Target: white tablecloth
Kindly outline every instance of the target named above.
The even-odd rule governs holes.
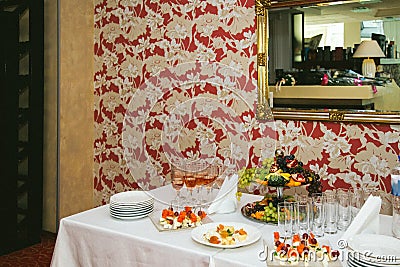
[[[239,205],[239,209],[234,213],[228,214],[215,214],[210,216],[214,222],[240,222],[252,225],[260,229],[263,235],[259,241],[249,246],[232,249],[223,249],[210,247],[197,243],[191,239],[191,229],[159,232],[148,217],[135,220],[125,221],[112,218],[109,213],[109,206],[106,205],[67,217],[61,220],[51,265],[55,267],[94,266],[116,266],[120,267],[127,266],[215,266],[267,266],[268,260],[263,260],[263,240],[272,243],[273,232],[278,230],[276,226],[261,223],[249,220],[240,214],[240,207],[247,203],[261,199],[261,196],[244,194]],[[381,234],[390,234],[391,216],[382,216],[381,223]],[[326,235],[325,239],[335,248],[338,239],[342,233],[334,235]],[[165,204],[158,203],[155,208],[163,208]]]

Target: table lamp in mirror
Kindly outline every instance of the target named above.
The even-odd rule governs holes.
[[[364,77],[368,77],[373,78],[375,77],[376,70],[376,66],[373,58],[378,58],[385,57],[384,53],[379,45],[376,40],[365,40],[361,42],[353,56],[355,58],[366,58],[363,60],[362,67],[362,73]]]

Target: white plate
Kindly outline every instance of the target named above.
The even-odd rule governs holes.
[[[109,206],[110,210],[111,210],[123,212],[138,212],[145,211],[151,209],[155,208],[154,207],[154,205],[152,205],[144,207],[125,208],[121,208],[112,206],[111,205]]]
[[[138,215],[134,215],[134,216],[131,215],[127,216],[116,214],[110,212],[110,216],[117,219],[124,220],[134,220],[142,218],[149,216],[150,213],[151,215],[151,212],[146,213]]]
[[[153,212],[154,209],[153,208],[143,211],[137,212],[131,211],[133,212],[123,212],[115,211],[110,209],[110,213],[111,213],[115,215],[128,216],[133,216],[137,215],[148,214],[152,212]]]
[[[124,205],[116,204],[112,202],[110,202],[110,207],[121,209],[137,209],[149,207],[154,206],[154,203],[152,202],[134,205]]]
[[[356,235],[348,240],[348,244],[351,249],[357,252],[363,253],[367,250],[373,254],[368,257],[372,258],[386,256],[396,256],[395,264],[400,263],[400,240],[390,236],[374,234],[360,234]]]
[[[144,201],[131,203],[132,202],[120,202],[113,200],[110,199],[110,204],[116,205],[124,207],[125,206],[137,206],[153,204],[154,202],[154,200],[152,199]]]
[[[258,241],[261,236],[261,232],[255,227],[247,224],[234,222],[216,222],[214,223],[209,223],[199,226],[191,231],[191,235],[192,239],[199,243],[209,246],[213,247],[224,248],[235,248],[243,246],[249,245]],[[211,230],[216,230],[217,226],[221,224],[227,226],[232,226],[238,230],[242,228],[246,231],[248,235],[246,239],[242,242],[236,242],[236,244],[229,245],[213,244],[204,238],[204,234]]]
[[[152,201],[152,197],[143,191],[125,191],[127,192],[123,192],[115,194],[110,197],[110,202],[122,204],[134,204],[147,202]]]
[[[348,251],[348,262],[350,262],[354,265],[356,265],[362,267],[377,267],[400,266],[400,262],[393,260],[395,259],[389,259],[379,258],[367,257],[364,255],[356,253],[350,249]]]
[[[110,202],[110,206],[112,206],[122,208],[135,208],[139,207],[150,206],[154,205],[154,202],[152,201],[148,201],[150,202],[144,202],[132,204],[125,204],[127,203],[122,204],[117,202]]]

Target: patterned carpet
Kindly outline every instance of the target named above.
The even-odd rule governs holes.
[[[45,231],[42,235],[42,242],[18,251],[16,251],[6,255],[0,256],[0,267],[46,267],[50,266],[52,256],[56,239],[56,235]]]

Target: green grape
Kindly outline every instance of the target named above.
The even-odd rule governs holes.
[[[241,188],[243,188],[251,184],[255,179],[255,168],[242,168],[238,173],[239,178],[238,185]]]
[[[270,168],[274,163],[274,158],[265,158],[262,162],[262,168],[265,169],[266,172],[269,173]]]

